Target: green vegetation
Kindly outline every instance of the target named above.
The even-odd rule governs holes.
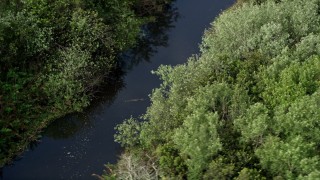
[[[320,70],[320,0],[269,0],[259,1],[250,0],[239,4],[220,15],[204,34],[200,55],[191,57],[186,64],[175,66],[162,66],[155,72],[162,80],[161,87],[154,90],[151,96],[152,103],[141,120],[129,119],[117,127],[118,132],[115,136],[116,141],[126,148],[117,165],[112,166],[109,174],[105,174],[102,178],[107,179],[111,178],[126,179],[134,178],[137,174],[146,179],[262,179],[320,179],[320,173]]]
[[[95,92],[112,72],[116,70],[118,63],[115,59],[118,52],[125,50],[135,45],[142,25],[155,20],[170,1],[165,0],[54,0],[5,0],[0,2],[0,116],[0,168],[15,155],[25,149],[29,142],[36,139],[40,130],[53,120],[70,112],[79,111],[89,104]]]

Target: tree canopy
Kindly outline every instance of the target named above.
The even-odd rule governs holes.
[[[142,152],[152,157],[159,171],[159,177],[171,179],[272,179],[315,179],[320,178],[319,148],[320,140],[320,52],[319,45],[320,29],[319,0],[269,0],[259,1],[255,0],[243,2],[235,7],[224,12],[212,23],[212,27],[206,30],[201,46],[201,51],[199,55],[190,57],[187,63],[173,67],[169,66],[162,66],[155,72],[162,80],[161,87],[153,90],[151,97],[152,103],[140,123],[133,123],[137,130],[134,134],[135,144],[126,144],[121,138],[128,133],[126,129],[132,129],[125,123],[117,127],[118,132],[116,136],[127,149],[126,153],[140,158],[140,163],[148,162]],[[127,172],[128,169],[115,166],[116,172]]]

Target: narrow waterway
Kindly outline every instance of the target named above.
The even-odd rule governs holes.
[[[177,0],[159,25],[159,28],[153,28],[153,31],[141,35],[147,37],[139,47],[132,52],[124,55],[124,59],[129,62],[129,59],[134,59],[133,63],[124,63],[123,67],[125,73],[118,78],[114,80],[110,86],[102,92],[103,96],[82,113],[72,114],[58,120],[48,127],[43,134],[40,142],[36,143],[18,159],[14,161],[12,165],[9,165],[0,170],[0,179],[6,180],[14,179],[93,179],[92,173],[101,174],[106,163],[114,163],[121,150],[118,144],[114,143],[113,136],[114,132],[114,127],[130,116],[137,117],[145,112],[150,103],[148,96],[152,91],[152,89],[159,86],[160,82],[157,76],[151,74],[151,70],[156,70],[161,64],[172,65],[180,64],[186,62],[191,55],[199,52],[198,46],[204,31],[221,11],[231,6],[235,0]]]

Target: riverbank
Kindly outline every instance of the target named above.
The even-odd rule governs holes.
[[[110,79],[112,72],[117,70],[119,63],[115,58],[118,53],[134,46],[139,36],[141,26],[151,21],[155,21],[170,2],[161,0],[151,2],[147,0],[135,1],[110,1],[103,3],[84,1],[63,1],[51,2],[47,1],[9,2],[1,2],[0,45],[1,58],[0,103],[0,167],[27,148],[28,144],[32,141],[37,140],[42,129],[56,119],[72,112],[79,111],[88,106],[90,102],[106,79]]]
[[[206,31],[200,46],[201,53],[188,59],[187,63],[176,66],[162,66],[155,72],[163,82],[160,87],[153,90],[151,97],[151,105],[141,119],[130,118],[118,127],[115,139],[126,149],[115,166],[110,166],[111,172],[102,178],[111,178],[144,177],[148,179],[221,179],[298,179],[316,179],[320,177],[319,168],[319,125],[320,71],[319,29],[320,21],[318,0],[307,2],[300,0],[291,1],[257,1],[253,4],[244,4],[236,8],[226,11],[212,23],[212,27]]]

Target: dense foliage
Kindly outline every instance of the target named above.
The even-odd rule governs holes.
[[[113,167],[112,174],[104,178],[115,177],[122,179],[128,179],[140,169],[135,166],[123,166],[124,162],[133,160],[142,167],[154,170],[142,172],[149,174],[142,177],[172,179],[320,179],[320,147],[320,5],[320,0],[274,0],[254,1],[250,0],[221,14],[205,33],[201,47],[201,54],[190,58],[187,63],[176,67],[162,66],[155,72],[163,81],[160,88],[154,90],[151,96],[152,103],[141,121],[132,118],[117,127],[118,133],[115,137],[126,149],[119,162],[120,165]]]
[[[0,167],[17,153],[24,149],[30,141],[36,139],[39,130],[47,125],[52,120],[69,112],[78,111],[87,106],[96,90],[115,69],[118,63],[115,58],[117,53],[135,45],[141,26],[148,22],[156,20],[157,16],[169,2],[168,0],[158,0],[154,1],[146,0],[17,0],[11,1],[5,0],[0,2],[0,116]]]

